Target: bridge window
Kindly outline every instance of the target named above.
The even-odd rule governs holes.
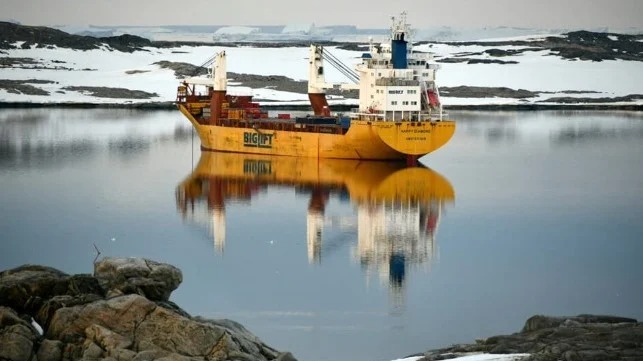
[[[397,105],[397,101],[393,101],[392,100],[391,105]]]

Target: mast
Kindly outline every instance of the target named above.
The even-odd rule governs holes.
[[[310,46],[309,61],[308,94],[309,99],[315,115],[320,116],[330,116],[330,109],[326,97],[325,90],[328,86],[325,81],[322,53],[323,53],[323,47],[313,44]]]
[[[213,85],[210,106],[210,124],[215,124],[219,121],[224,100],[225,100],[227,88],[226,52],[222,51],[215,56],[215,60],[212,69]]]
[[[406,21],[406,14],[404,11],[400,16],[400,19],[397,23],[393,17],[393,24],[391,30],[391,59],[394,69],[407,69],[408,65],[408,53],[407,40],[409,31],[409,27]]]

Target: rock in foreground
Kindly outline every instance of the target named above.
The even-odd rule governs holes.
[[[553,317],[537,315],[528,319],[520,332],[511,335],[497,336],[478,341],[474,344],[456,345],[443,349],[427,351],[418,361],[444,360],[477,353],[506,354],[531,354],[522,361],[554,361],[558,360],[573,361],[604,361],[608,360],[619,361],[628,361],[643,360],[643,324],[634,319],[611,316],[583,315],[567,317]]]
[[[37,266],[23,266],[0,273],[0,360],[50,361],[73,360],[145,361],[150,360],[240,360],[244,361],[295,360],[291,353],[280,353],[264,343],[238,323],[228,320],[208,320],[190,315],[168,300],[171,292],[180,284],[182,277],[180,270],[170,265],[138,258],[106,258],[96,263],[94,275],[68,275],[52,268]],[[37,327],[42,327],[42,336]]]

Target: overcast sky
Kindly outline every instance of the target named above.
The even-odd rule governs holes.
[[[551,28],[606,27],[643,27],[643,0],[388,0],[329,0],[319,1],[297,0],[63,0],[0,0],[0,20],[14,19],[28,25],[178,25],[188,24],[199,25],[277,25],[296,24],[337,25],[352,24],[361,27],[388,27],[390,16],[406,10],[412,27],[420,28],[438,25],[482,27],[488,26],[541,27]]]

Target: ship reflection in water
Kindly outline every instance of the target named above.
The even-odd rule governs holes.
[[[436,234],[443,206],[454,201],[454,189],[446,178],[426,167],[409,167],[401,163],[285,157],[274,157],[243,154],[204,152],[192,174],[178,186],[176,193],[177,206],[184,217],[198,222],[203,220],[203,209],[198,205],[207,204],[207,220],[211,225],[215,248],[219,252],[223,252],[225,245],[226,214],[225,209],[226,202],[249,201],[254,195],[271,187],[293,187],[297,192],[310,194],[307,215],[307,256],[310,263],[322,263],[324,228],[338,226],[358,239],[353,254],[355,259],[369,275],[378,273],[381,281],[388,284],[394,307],[403,307],[404,303],[406,273],[413,268],[429,268],[437,252]],[[325,214],[326,206],[330,199],[336,197],[340,200],[349,200],[357,210],[357,217],[349,220],[344,217],[337,218]]]

